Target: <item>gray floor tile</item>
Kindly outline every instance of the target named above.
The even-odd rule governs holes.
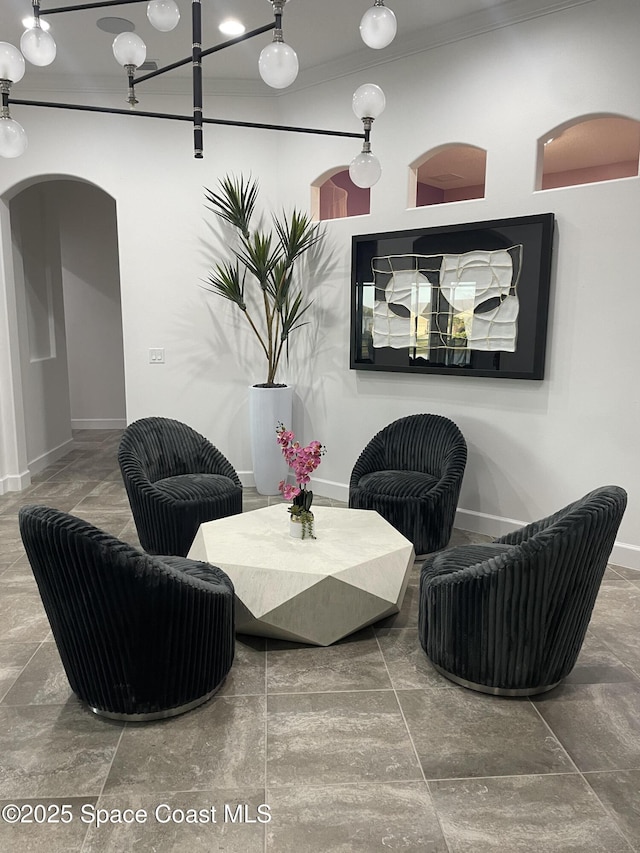
[[[323,692],[380,689],[391,689],[391,684],[387,670],[372,629],[368,628],[356,633],[329,647],[321,648],[269,640],[267,647],[267,692],[272,693]]]
[[[118,538],[128,524],[133,520],[129,510],[109,510],[93,507],[87,507],[81,512],[74,509],[73,514],[101,530]]]
[[[84,511],[89,512],[94,509],[113,511],[112,510],[122,509],[128,512],[130,508],[128,496],[124,486],[121,482],[103,480],[103,481],[97,484],[84,496],[79,500],[75,507],[74,513],[81,516]]]
[[[640,770],[630,771],[597,772],[585,774],[585,779],[593,789],[605,807],[613,816],[622,832],[632,845],[635,851],[640,851]]]
[[[385,628],[400,629],[411,627],[417,630],[418,620],[418,606],[419,590],[417,582],[411,582],[407,586],[403,602],[399,613],[390,616],[378,621],[375,625],[375,629]]]
[[[141,548],[140,542],[135,524],[133,520],[130,520],[121,531],[118,538],[137,548]]]
[[[30,660],[12,687],[4,697],[3,704],[10,705],[31,705],[64,704],[74,696],[70,686],[55,644],[51,642],[44,642]]]
[[[119,468],[113,463],[94,462],[81,459],[72,462],[54,473],[48,480],[48,482],[67,482],[77,480],[83,480],[87,481],[91,480],[100,481],[116,473],[120,476]]]
[[[631,849],[584,780],[576,774],[433,782],[429,786],[451,853],[490,853],[494,851],[517,851],[521,853],[629,853]]]
[[[235,656],[232,667],[218,695],[265,695],[266,650],[266,640],[262,638],[244,635],[238,635],[236,639]]]
[[[265,749],[264,696],[216,696],[207,703],[184,715],[163,721],[127,725],[105,786],[104,793],[136,792],[145,793],[167,790],[207,790],[214,787],[265,786]]]
[[[7,799],[44,796],[49,797],[84,796],[97,795],[102,789],[122,731],[122,725],[98,718],[74,699],[65,705],[11,707],[0,704],[0,796]]]
[[[39,592],[37,584],[29,563],[18,560],[10,567],[0,571],[0,597],[6,594],[23,593],[39,596]]]
[[[453,683],[437,672],[428,659],[420,644],[416,628],[407,628],[400,630],[386,629],[376,629],[377,638],[388,669],[393,687],[399,689],[442,687],[440,688],[454,687]]]
[[[29,661],[35,653],[38,647],[38,643],[0,643],[0,700],[13,684]]]
[[[5,821],[0,821],[0,850],[10,853],[81,853],[83,842],[88,830],[88,824],[82,819],[91,815],[97,801],[97,797],[68,797],[59,799],[53,798],[41,797],[37,799],[16,799],[0,801],[0,809],[16,805],[22,818],[30,818],[32,822],[10,824]],[[86,815],[82,808],[87,809]]]
[[[204,792],[163,792],[151,795],[131,794],[105,795],[100,798],[97,805],[98,809],[134,809],[138,814],[138,821],[126,825],[110,822],[97,826],[95,822],[89,829],[82,853],[129,853],[136,850],[157,853],[211,853],[218,850],[227,853],[264,853],[265,824],[260,822],[269,818],[263,789],[255,788],[219,789]]]
[[[581,651],[573,671],[565,679],[565,684],[578,683],[598,683],[631,681],[638,680],[638,676],[618,659],[605,644],[600,641],[594,634],[588,632]]]
[[[24,554],[24,550],[20,536],[16,513],[12,512],[10,514],[0,515],[0,568],[4,569],[10,566],[20,557]]]
[[[622,581],[618,584],[601,586],[589,627],[592,633],[610,647],[621,661],[640,674],[640,596],[640,588],[633,583]]]
[[[620,576],[629,580],[640,582],[640,569],[636,569],[610,564],[607,571],[610,570]]]
[[[429,689],[398,692],[399,700],[426,778],[433,779],[543,773],[554,773],[573,770],[573,765],[557,740],[552,736],[528,700],[508,699],[490,696],[462,688],[445,690]]]
[[[379,782],[423,779],[394,694],[389,691],[354,692],[284,695],[269,695],[267,705],[267,785],[336,784],[354,782]]]
[[[456,547],[460,545],[483,543],[492,541],[494,537],[479,533],[463,530],[459,528],[454,528],[449,542],[447,547]]]
[[[49,624],[39,595],[35,592],[15,592],[10,594],[4,593],[0,594],[0,642],[41,642],[46,638],[49,632]]]
[[[640,682],[588,685],[561,685],[549,693],[534,698],[535,706],[571,756],[580,770],[640,769]]]
[[[504,700],[462,690],[436,673],[419,646],[417,632],[419,575],[423,560],[415,562],[401,613],[328,648],[293,646],[254,637],[238,637],[235,664],[217,698],[187,715],[160,723],[124,725],[95,718],[70,694],[20,537],[17,516],[20,505],[39,503],[69,510],[135,546],[139,546],[116,458],[122,430],[75,431],[72,452],[37,476],[25,491],[0,496],[0,795],[8,803],[28,796],[48,804],[47,796],[82,797],[116,808],[138,803],[151,811],[163,801],[178,809],[231,805],[236,821],[197,824],[151,821],[144,825],[92,827],[82,848],[87,823],[41,828],[0,825],[0,850],[95,853],[153,849],[160,853],[190,850],[356,853],[387,849],[475,853],[492,850],[545,853],[640,852],[640,726],[640,572],[609,565],[579,660],[564,686],[537,700]],[[272,823],[240,823],[236,806],[247,803],[247,821],[263,801],[271,806]],[[245,511],[281,502],[281,496],[265,497],[244,489]],[[450,546],[491,538],[454,529]],[[426,766],[442,775],[425,785],[413,742]],[[491,774],[509,772],[527,775],[459,779],[462,772]],[[599,801],[577,772],[562,747],[583,767]],[[447,848],[433,817],[438,815],[447,833]],[[616,822],[632,846],[616,832]]]
[[[410,853],[449,853],[428,791],[424,782],[409,783],[375,784],[364,786],[347,785],[331,787],[268,788],[267,797],[274,819],[267,827],[267,850],[276,853],[371,853],[400,850]]]

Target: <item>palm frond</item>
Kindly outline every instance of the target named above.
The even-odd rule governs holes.
[[[244,299],[244,274],[241,278],[239,266],[227,261],[219,264],[210,272],[207,278],[207,284],[212,291],[237,305],[242,311],[246,312],[247,308]]]
[[[285,305],[288,298],[293,277],[293,268],[287,265],[282,257],[275,265],[269,280],[269,286],[268,291],[273,300],[275,310],[280,313]]]
[[[279,246],[272,249],[273,238],[271,234],[260,231],[257,231],[242,240],[242,249],[235,252],[237,258],[257,279],[263,290],[268,290],[270,276],[281,255],[281,250]]]
[[[274,226],[278,235],[287,266],[291,266],[298,257],[309,249],[322,238],[318,226],[308,215],[298,210],[294,209],[289,219],[284,212],[281,218],[273,216]]]
[[[205,187],[205,195],[210,204],[209,209],[222,219],[239,229],[244,237],[248,239],[250,232],[250,221],[256,205],[259,186],[258,181],[249,177],[228,175],[218,180],[219,192],[213,192]]]
[[[281,318],[281,332],[280,337],[281,341],[287,341],[291,332],[307,324],[307,321],[300,322],[301,317],[311,307],[312,301],[303,306],[303,295],[300,291],[292,301],[288,297],[280,314]]]

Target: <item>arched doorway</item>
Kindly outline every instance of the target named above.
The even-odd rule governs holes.
[[[9,224],[4,230],[4,244],[9,231],[11,249],[9,263],[5,244],[5,286],[14,292],[5,294],[9,327],[13,327],[10,343],[14,382],[12,412],[2,411],[3,422],[13,414],[15,439],[20,472],[19,483],[9,483],[9,489],[26,485],[30,477],[66,454],[71,447],[73,429],[121,428],[126,424],[124,369],[116,208],[114,199],[97,186],[80,180],[53,176],[40,176],[6,196]]]

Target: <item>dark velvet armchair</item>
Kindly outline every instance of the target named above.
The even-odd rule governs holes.
[[[223,571],[209,564],[176,557],[152,557],[73,516],[44,506],[26,506],[19,513],[20,532],[72,691],[96,713],[111,718],[137,721],[167,717],[182,713],[208,700],[222,684],[234,659],[235,608],[233,583]]]
[[[503,695],[531,695],[549,690],[570,673],[580,652],[601,582],[626,505],[626,491],[616,486],[607,486],[595,490],[547,518],[537,521],[487,544],[454,547],[428,558],[421,571],[419,605],[419,634],[422,647],[435,667],[451,680],[482,692]]]
[[[137,420],[125,429],[118,451],[118,459],[141,545],[149,554],[168,554],[186,556],[201,523],[242,512],[242,486],[235,470],[225,457],[207,439],[185,424],[168,418],[151,417]]]
[[[432,414],[416,414],[396,420],[374,436],[365,448],[356,462],[350,478],[349,506],[353,508],[377,510],[387,521],[413,543],[416,554],[425,554],[444,548],[450,539],[467,456],[466,442],[458,427],[446,417]]]

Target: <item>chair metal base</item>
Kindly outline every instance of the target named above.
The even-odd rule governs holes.
[[[90,710],[98,716],[113,720],[127,722],[146,722],[156,720],[169,718],[183,714],[205,703],[209,700],[217,693],[224,683],[224,678],[214,689],[203,696],[183,705],[172,708],[149,713],[131,714],[113,712],[104,710],[90,706]]]
[[[515,697],[523,697],[530,696],[546,692],[554,688],[560,683],[559,681],[549,685],[539,686],[528,688],[502,688],[471,682],[447,671],[431,661],[432,664],[438,672],[451,681],[466,688],[487,694],[500,696]]]

